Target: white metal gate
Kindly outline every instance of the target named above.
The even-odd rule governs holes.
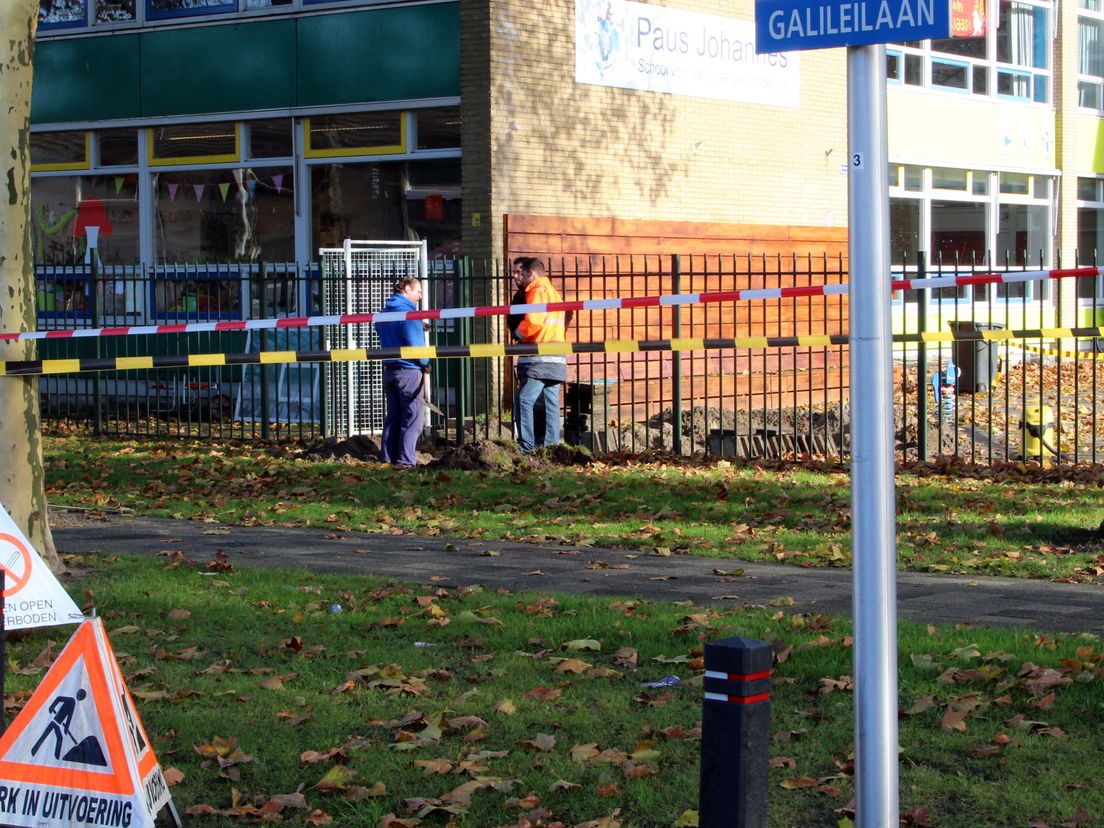
[[[367,241],[346,240],[342,248],[321,249],[322,267],[322,311],[323,315],[374,312],[380,310],[392,294],[395,280],[406,277],[427,278],[427,242]],[[381,361],[325,364],[325,425],[327,435],[339,437],[381,433],[384,417],[384,402]],[[379,348],[378,335],[371,323],[325,327],[325,348],[330,349]]]

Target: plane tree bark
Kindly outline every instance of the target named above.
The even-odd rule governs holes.
[[[33,55],[39,0],[1,0],[0,5],[0,36],[4,52],[0,59],[0,98],[5,110],[0,118],[0,177],[0,331],[32,330],[35,318],[34,279],[31,235],[28,231],[30,212],[30,153],[29,142]],[[48,523],[37,377],[0,377],[0,501],[53,571],[61,569]],[[0,342],[0,360],[33,359],[33,344],[28,342]]]

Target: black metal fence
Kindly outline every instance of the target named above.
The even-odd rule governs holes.
[[[847,345],[796,345],[659,352],[633,349],[571,356],[564,398],[565,439],[600,452],[653,450],[738,456],[847,455],[851,393]],[[1049,342],[1037,334],[993,342],[895,343],[895,427],[898,456],[906,461],[950,453],[983,464],[1028,454],[1046,460],[1099,463],[1104,436],[1097,398],[1104,373],[1095,340]],[[303,441],[325,433],[327,388],[321,364],[222,366],[47,375],[39,379],[43,416],[108,435]],[[322,269],[270,262],[258,265],[196,265],[147,268],[38,268],[38,325],[43,330],[225,322],[322,314]],[[548,261],[550,274],[567,299],[615,299],[836,284],[848,280],[844,262],[823,257],[633,256]],[[613,308],[574,314],[568,338],[582,342],[637,341],[721,337],[798,337],[847,333],[847,297],[829,295]],[[1040,279],[1000,285],[966,286],[894,294],[892,309],[894,332],[1052,329],[1056,322],[1058,280]],[[434,370],[432,437],[440,444],[510,436],[510,359],[440,359]],[[45,339],[35,343],[40,359],[316,350],[328,347],[324,328],[285,328]],[[513,293],[501,264],[463,259],[431,262],[428,294],[434,307],[505,304]],[[429,333],[438,346],[503,341],[502,317],[437,321]],[[1072,287],[1082,324],[1100,324],[1104,311],[1098,277]],[[927,267],[920,261],[894,274],[913,278],[993,272],[980,265]],[[953,385],[931,381],[953,361],[958,374]]]

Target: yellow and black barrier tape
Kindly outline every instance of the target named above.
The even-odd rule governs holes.
[[[1104,352],[1093,350],[1063,350],[1042,345],[1022,344],[1017,344],[1016,347],[1028,352],[1054,358],[1076,360],[1085,360],[1104,359]]]
[[[0,362],[0,376],[22,376],[87,372],[199,367],[213,367],[256,364],[321,363],[401,359],[492,358],[510,356],[683,351],[727,349],[764,349],[794,347],[822,347],[848,345],[847,334],[830,335],[776,336],[722,338],[680,338],[653,340],[613,340],[589,343],[484,344],[408,347],[385,349],[343,349],[312,351],[281,351],[60,359]],[[1085,328],[928,332],[893,335],[893,343],[929,343],[959,341],[1005,342],[1010,340],[1103,337],[1104,327]]]

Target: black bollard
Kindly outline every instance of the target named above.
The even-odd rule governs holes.
[[[699,818],[699,828],[765,828],[767,824],[767,797],[770,726],[770,678],[774,652],[768,642],[742,637],[734,637],[706,644],[702,725]]]

